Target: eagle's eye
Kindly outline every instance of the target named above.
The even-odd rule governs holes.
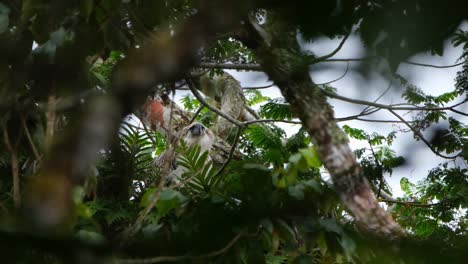
[[[198,124],[198,123],[193,125],[189,128],[189,132],[190,131],[192,135],[197,136],[199,136],[205,129],[205,128],[202,124]]]

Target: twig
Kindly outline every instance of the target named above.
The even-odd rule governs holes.
[[[374,103],[378,102],[391,88],[392,86],[392,81],[394,80],[390,80],[389,84],[386,90],[376,98],[373,102]],[[368,107],[365,107],[361,113],[363,113],[367,111],[367,110],[371,108],[371,106],[366,106]]]
[[[201,95],[195,87],[193,83],[190,79],[187,79],[187,83],[191,91],[200,103],[209,109],[227,120],[233,124],[239,127],[243,126],[242,122],[241,122],[222,112],[220,110],[213,106],[208,103]]]
[[[344,37],[341,41],[338,46],[335,50],[328,54],[311,60],[310,63],[310,64],[314,64],[319,62],[327,60],[327,59],[332,57],[338,53],[341,49],[348,38],[350,36],[351,32],[348,33],[348,34],[344,36]]]
[[[37,161],[40,161],[41,159],[41,158],[32,138],[28,128],[25,121],[24,115],[21,113],[20,117],[23,128],[26,134],[27,138],[29,142],[34,155]]]
[[[230,69],[234,70],[257,71],[264,71],[260,64],[252,63],[244,64],[224,63],[206,62],[202,62],[197,66],[201,68],[218,69]],[[313,60],[312,62],[316,64],[321,63],[344,62],[362,62],[373,58],[369,57],[367,58],[343,58],[329,59],[318,61]],[[440,65],[442,66],[436,65],[426,64],[408,61],[404,61],[400,62],[403,63],[418,66],[436,68],[440,69],[456,67],[468,62],[468,61],[465,61],[458,63],[450,65]]]
[[[140,122],[142,125],[146,134],[147,134],[154,147],[157,147],[157,142],[153,137],[145,123],[140,121]]]
[[[233,142],[230,150],[228,158],[219,169],[213,177],[215,178],[221,174],[228,164],[232,159],[236,148],[240,137],[242,133],[243,127],[237,127],[237,131]]]
[[[461,152],[454,156],[449,156],[442,154],[434,149],[434,148],[424,137],[421,132],[409,124],[410,123],[401,117],[401,116],[391,109],[388,109],[390,112],[400,120],[417,135],[418,135],[421,140],[429,147],[432,152],[438,156],[439,156],[446,159],[454,159],[458,157],[461,153]]]
[[[204,108],[205,106],[203,105],[199,107],[192,117],[189,123],[190,124],[191,124],[195,121],[197,117],[201,112]]]
[[[19,177],[19,163],[17,149],[19,141],[20,135],[14,147],[11,143],[6,125],[3,128],[4,143],[10,153],[11,157],[12,174],[13,178],[13,198],[15,206],[17,209],[21,207],[20,180]]]
[[[439,69],[456,67],[462,65],[468,61],[464,61],[459,63],[448,65],[436,65],[420,63],[409,61],[403,61],[400,63],[403,63],[418,66],[434,68],[438,68]],[[371,59],[374,57],[370,57],[366,58],[346,58],[328,59],[320,62],[358,62],[365,61],[369,59]]]
[[[362,116],[365,116],[370,115],[381,110],[382,109],[376,108],[375,109],[369,110],[368,110],[364,112],[364,110],[359,114],[345,117],[337,118],[333,119],[337,122],[340,122],[353,120],[357,119]]]
[[[425,207],[440,206],[444,204],[445,203],[440,202],[438,203],[424,204],[416,202],[412,202],[408,201],[408,202],[396,200],[381,198],[379,198],[379,201],[389,203],[399,204],[404,205],[418,207]]]
[[[263,71],[263,68],[259,65],[261,64],[243,64],[223,63],[204,62],[200,62],[197,66],[201,68],[216,69],[229,69],[236,70],[257,71]]]
[[[388,120],[374,119],[370,119],[362,118],[356,117],[358,118],[352,119],[354,120],[366,122],[375,123],[403,123],[402,121],[398,120]],[[342,122],[339,120],[337,120],[337,122]],[[407,121],[410,122],[414,122],[412,121]],[[347,119],[346,121],[348,121]]]
[[[336,94],[323,89],[320,90],[326,95],[332,98],[351,103],[355,104],[366,105],[384,109],[391,110],[396,110],[419,111],[433,111],[448,110],[452,110],[452,108],[458,106],[467,102],[468,100],[464,100],[464,101],[451,106],[445,107],[424,107],[420,106],[410,107],[397,107],[399,106],[381,104],[363,100],[355,99],[353,99]]]
[[[259,119],[257,120],[251,120],[242,122],[242,124],[246,126],[257,123],[262,123],[277,122],[293,124],[303,124],[299,121],[288,120],[272,119]]]
[[[265,89],[270,88],[276,85],[273,83],[268,85],[263,86],[253,87],[242,87],[243,90],[247,90],[254,89],[252,90]]]
[[[45,145],[47,149],[51,147],[54,135],[55,130],[56,118],[56,109],[57,101],[55,96],[51,94],[48,98],[47,111],[46,115],[47,125],[46,123],[45,141],[44,145]]]
[[[442,68],[450,68],[459,66],[464,64],[468,61],[465,61],[458,63],[450,65],[441,65],[443,66],[428,64],[420,63],[408,61],[407,61],[402,62],[408,64],[412,65],[426,67],[437,68],[441,69]]]
[[[187,260],[198,260],[215,257],[216,256],[221,255],[225,253],[244,235],[245,231],[243,231],[238,234],[232,239],[221,249],[204,254],[195,256],[186,255],[184,256],[162,256],[150,258],[138,259],[118,259],[114,260],[114,263],[123,264],[145,264],[165,262],[173,262]]]
[[[322,83],[318,83],[315,85],[325,85],[333,83],[338,81],[344,78],[347,74],[349,70],[349,63],[348,61],[345,72],[339,77],[333,80],[326,82]]]

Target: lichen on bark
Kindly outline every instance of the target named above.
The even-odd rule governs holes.
[[[380,207],[360,166],[348,145],[347,137],[334,120],[333,110],[318,86],[314,84],[310,76],[307,55],[302,52],[296,38],[296,31],[286,23],[273,16],[268,16],[263,29],[258,25],[248,24],[240,39],[242,40],[249,39],[244,43],[252,48],[264,70],[279,88],[285,98],[290,104],[293,112],[299,117],[310,136],[326,169],[329,171],[336,190],[347,209],[354,217],[359,226],[375,234],[390,237],[399,237],[404,233],[400,226]]]

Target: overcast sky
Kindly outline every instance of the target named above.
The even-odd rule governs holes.
[[[399,132],[391,148],[406,159],[405,165],[394,170],[392,175],[385,175],[395,198],[403,195],[400,185],[400,179],[405,176],[413,183],[425,178],[430,170],[446,160],[437,156],[421,141],[414,141],[412,133]],[[427,94],[436,96],[454,89],[456,73],[461,70],[462,66],[441,69],[424,67],[406,64],[400,64],[397,73],[404,77],[414,85],[418,86]],[[374,101],[389,87],[389,80],[376,73],[371,74],[367,78],[358,73],[350,70],[345,77],[331,84],[340,95],[361,100]],[[448,39],[445,44],[443,56],[433,56],[428,53],[418,54],[407,60],[414,62],[437,65],[450,65],[455,64],[462,53],[462,47],[453,48]],[[334,80],[343,75],[346,69],[346,63],[329,63],[311,69],[311,76],[315,83],[323,83]],[[369,133],[376,132],[384,136],[398,128],[409,129],[404,124],[373,123],[358,121],[339,122],[340,127],[346,124],[352,127],[363,129]],[[232,70],[226,70],[245,87],[265,86],[271,83],[266,75],[260,72],[239,72]],[[333,58],[358,58],[364,56],[364,47],[357,35],[351,35],[343,47]],[[318,56],[328,54],[338,46],[340,39],[332,39],[325,38],[316,40],[312,43],[303,43],[302,48],[313,52]],[[335,117],[343,117],[358,114],[366,106],[356,105],[336,100],[328,99],[335,109]],[[403,90],[393,81],[391,88],[378,102],[384,104],[404,102],[401,96]],[[365,118],[397,120],[394,116],[386,111],[380,111],[374,114]],[[281,92],[275,87],[261,90],[263,94],[272,98],[281,97]],[[276,123],[290,135],[294,133],[299,129],[299,125]],[[366,142],[350,139],[351,149],[368,147]],[[468,117],[448,112],[448,115],[468,124]],[[191,92],[185,91],[178,91],[175,99],[179,104],[181,98]],[[468,112],[468,103],[456,108],[464,112]],[[459,27],[464,30],[468,30],[468,23],[465,22]],[[431,130],[424,133],[426,139],[431,139]],[[356,68],[359,62],[352,62],[349,69]],[[406,120],[411,120],[411,114],[404,116]],[[441,127],[447,124],[441,121]],[[405,114],[401,110],[399,114]]]
[[[394,170],[393,176],[387,178],[396,198],[403,194],[399,184],[401,177],[407,177],[413,182],[417,182],[427,175],[428,171],[445,160],[438,157],[421,141],[417,142],[413,139],[412,133],[405,133],[399,132],[392,148],[407,160],[405,166]],[[461,70],[462,66],[443,69],[430,68],[405,64],[401,64],[398,69],[398,73],[420,88],[427,94],[438,95],[454,89],[456,73]],[[340,95],[353,98],[373,101],[388,88],[389,81],[378,74],[371,74],[370,78],[365,78],[358,73],[351,71],[342,79],[332,84],[337,89]],[[447,39],[443,56],[432,56],[426,53],[413,56],[409,60],[415,62],[438,65],[453,65],[463,52],[460,47],[455,50]],[[316,83],[321,83],[336,79],[344,73],[346,68],[346,63],[326,63],[331,65],[311,70],[311,76]],[[245,72],[227,71],[241,82],[241,86],[262,86],[269,83],[267,76],[258,72]],[[357,36],[351,36],[340,51],[334,58],[355,58],[364,56],[364,47]],[[340,126],[347,124],[353,127],[360,128],[370,133],[374,131],[385,136],[398,127],[392,124],[372,123],[358,121],[342,122]],[[308,44],[303,44],[303,48],[312,51],[319,56],[329,53],[337,47],[339,39],[332,40],[323,38]],[[359,112],[365,107],[335,100],[329,100],[334,107],[336,117],[342,117],[360,113]],[[402,89],[394,83],[387,94],[377,102],[385,104],[403,102],[401,97]],[[393,120],[397,119],[385,110],[368,117],[376,119],[389,119]],[[266,95],[273,98],[282,96],[276,87],[261,91]],[[364,141],[351,140],[351,147],[355,149],[368,146]],[[297,130],[298,126],[278,124],[291,134]],[[452,113],[448,115],[468,124],[468,118]],[[468,104],[456,108],[464,112],[468,112]],[[468,29],[468,22],[461,25],[464,30]],[[350,68],[356,67],[356,63],[351,63]],[[426,132],[426,138],[430,138],[430,132]],[[410,119],[412,115],[404,115],[405,118]],[[398,125],[402,128],[407,129],[404,125]]]

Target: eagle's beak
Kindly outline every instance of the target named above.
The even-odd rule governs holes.
[[[190,131],[192,135],[197,136],[201,135],[205,128],[202,124],[195,124],[189,128]]]

